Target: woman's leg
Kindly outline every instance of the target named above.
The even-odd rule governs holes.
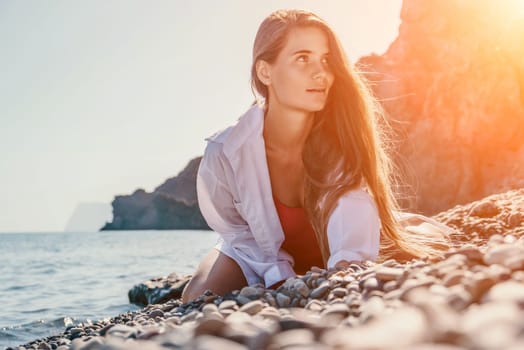
[[[240,289],[247,285],[247,282],[242,271],[237,263],[232,259],[218,250],[213,248],[202,260],[193,276],[184,289],[182,295],[182,302],[187,302],[200,296],[207,288],[216,294],[221,295],[233,290]]]

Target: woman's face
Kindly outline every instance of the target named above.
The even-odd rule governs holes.
[[[314,27],[297,27],[292,29],[288,35],[287,42],[274,63],[268,65],[268,85],[269,103],[278,105],[273,107],[311,112],[319,111],[324,108],[329,92],[334,80],[334,76],[329,64],[329,48],[327,35],[321,29]]]

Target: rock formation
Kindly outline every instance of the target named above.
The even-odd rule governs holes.
[[[497,193],[524,186],[524,59],[524,17],[517,15],[522,8],[519,1],[435,1],[405,0],[402,7],[399,34],[383,56],[373,55],[361,58],[357,64],[372,84],[375,95],[382,101],[387,117],[396,131],[397,138],[394,142],[397,159],[410,190],[402,189],[406,198],[403,204],[405,208],[431,215],[457,204],[464,204]]]
[[[154,278],[134,286],[128,293],[129,302],[138,305],[143,306],[151,304],[160,304],[172,299],[179,299],[185,286],[189,281],[191,277],[190,275],[181,276],[174,272],[165,277]]]
[[[133,194],[116,196],[112,203],[113,209],[113,221],[105,225],[101,230],[129,230],[168,229],[209,229],[199,210],[196,192],[196,176],[201,157],[197,157],[189,162],[185,169],[180,172],[177,176],[169,179],[149,193],[141,189],[136,190]]]

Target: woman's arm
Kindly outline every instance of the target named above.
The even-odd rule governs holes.
[[[380,240],[380,220],[374,200],[364,189],[360,188],[349,192],[340,197],[336,207],[333,211],[328,222],[327,233],[330,252],[330,257],[328,260],[328,268],[335,266],[348,266],[352,261],[375,260],[378,256]]]
[[[197,179],[197,192],[199,205],[201,212],[209,226],[220,235],[223,241],[224,248],[235,255],[244,272],[250,275],[248,279],[248,284],[263,283],[267,286],[296,275],[291,266],[291,261],[281,253],[274,257],[269,256],[263,252],[257,243],[251,231],[250,227],[237,208],[241,204],[233,195],[231,187],[234,182],[231,172],[222,150],[222,143],[209,142],[198,170]]]

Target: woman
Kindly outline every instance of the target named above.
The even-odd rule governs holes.
[[[300,10],[280,10],[271,14],[261,23],[254,42],[251,81],[257,101],[234,125],[207,138],[208,143],[197,175],[197,190],[200,209],[209,226],[220,234],[219,242],[202,261],[183,292],[182,299],[186,302],[201,295],[207,289],[221,295],[229,291],[258,283],[272,289],[290,277],[303,273],[315,265],[324,268],[348,266],[352,261],[384,260],[402,253],[406,257],[438,257],[445,244],[444,237],[409,234],[399,223],[398,207],[391,189],[392,166],[385,152],[382,124],[377,124],[382,112],[362,77],[349,65],[337,38],[326,22],[311,12]]]

